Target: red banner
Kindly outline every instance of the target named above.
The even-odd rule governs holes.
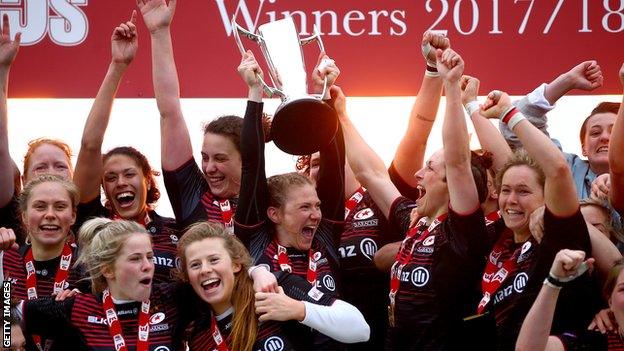
[[[238,7],[238,23],[253,31],[258,25],[291,15],[303,36],[311,34],[314,23],[320,28],[327,53],[336,60],[342,72],[338,82],[351,96],[416,95],[425,66],[420,47],[422,32],[428,29],[446,30],[453,46],[466,60],[466,73],[482,79],[482,94],[496,87],[514,94],[524,94],[539,83],[550,80],[584,60],[597,59],[606,78],[604,86],[593,93],[600,94],[620,94],[622,90],[616,74],[623,60],[624,0],[362,0],[179,0],[172,30],[176,59],[183,97],[245,97],[247,90],[235,71],[241,57],[231,34],[230,19]],[[11,73],[10,97],[94,97],[110,60],[110,39],[113,28],[129,18],[136,0],[0,0],[0,12],[9,14],[12,32],[21,30],[23,45]],[[119,90],[119,98],[153,97],[149,34],[139,22],[139,51]],[[318,49],[305,47],[308,72],[316,60]],[[245,45],[258,53],[256,44],[246,40]]]

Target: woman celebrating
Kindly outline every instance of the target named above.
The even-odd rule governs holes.
[[[112,49],[113,57],[106,76],[99,91],[85,126],[74,179],[81,192],[81,203],[78,209],[78,224],[92,217],[118,218],[135,221],[146,227],[153,236],[154,250],[154,261],[156,265],[155,281],[160,282],[169,281],[172,276],[170,272],[175,266],[177,237],[178,233],[174,219],[161,217],[153,209],[160,196],[156,183],[155,174],[144,155],[132,147],[117,147],[102,156],[101,149],[115,94],[124,73],[135,56],[138,45],[136,26],[136,10],[129,21],[121,24],[115,29],[112,39]],[[100,185],[103,186],[107,201],[107,207],[102,206],[100,196]]]
[[[204,220],[221,223],[233,231],[233,217],[240,187],[241,163],[239,143],[242,121],[241,117],[231,116],[221,117],[208,124],[204,130],[204,138],[201,150],[202,160],[201,171],[195,162],[189,134],[180,105],[180,94],[179,83],[174,60],[170,28],[178,0],[138,0],[138,4],[145,24],[150,33],[152,46],[152,73],[155,95],[161,118],[161,159],[166,189],[180,228],[185,228],[196,222]]]
[[[591,252],[591,245],[587,227],[580,211],[573,179],[564,157],[550,139],[528,122],[520,112],[513,107],[507,94],[495,91],[490,93],[481,113],[487,118],[501,118],[519,138],[526,151],[516,152],[497,174],[497,186],[499,190],[499,206],[502,217],[495,225],[498,237],[489,255],[482,281],[482,298],[478,306],[478,314],[492,311],[496,322],[499,349],[513,349],[519,328],[539,290],[540,284],[546,276],[556,253],[561,249],[566,248]],[[564,291],[560,307],[556,316],[554,329],[558,331],[582,329],[588,325],[598,306],[591,294],[591,285],[584,277],[576,282],[573,287]],[[544,235],[540,243],[533,238],[529,229],[531,212],[544,205],[546,209],[544,215]]]
[[[169,288],[152,288],[154,269],[151,235],[139,223],[124,220],[114,221],[103,218],[96,218],[85,223],[79,234],[79,243],[81,250],[77,263],[83,265],[91,282],[93,294],[79,294],[59,302],[51,299],[41,299],[25,302],[24,308],[25,331],[30,334],[61,335],[67,329],[79,335],[79,349],[108,351],[133,349],[140,350],[150,350],[161,347],[176,350],[180,345],[179,338],[173,336],[177,330],[177,322],[178,310],[175,304],[170,302],[173,296]]]
[[[79,278],[77,273],[69,267],[75,262],[75,247],[67,243],[70,227],[75,223],[78,192],[74,184],[52,175],[42,175],[29,182],[20,195],[20,207],[26,232],[26,244],[19,249],[15,243],[15,234],[12,229],[0,228],[3,251],[0,260],[4,280],[12,283],[11,294],[13,298],[30,300],[58,293],[65,289],[73,287]],[[54,350],[64,350],[67,346],[62,338],[55,338],[59,341],[52,344]],[[28,342],[45,346],[50,341],[36,337]]]

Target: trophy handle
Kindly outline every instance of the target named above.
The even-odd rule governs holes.
[[[235,22],[235,17],[233,17],[231,24],[232,28],[232,32],[238,48],[242,56],[247,51],[244,46],[241,40],[240,35],[241,33],[249,39],[259,44],[263,42],[264,40],[262,36],[254,34],[243,28]],[[266,83],[257,73],[256,75],[268,97],[272,97],[274,95],[278,95],[281,99],[285,95],[279,90],[269,86]]]
[[[300,45],[303,46],[308,44],[314,41],[316,41],[318,45],[321,52],[325,52],[324,45],[319,31],[315,23],[314,27],[314,34],[308,37],[300,39]],[[329,88],[328,83],[327,77],[325,77],[323,91],[320,95],[318,94],[310,94],[322,100],[326,93]]]

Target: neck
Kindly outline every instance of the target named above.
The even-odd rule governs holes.
[[[487,215],[498,210],[498,204],[497,200],[491,199],[488,198],[481,206],[484,214]]]
[[[514,242],[516,243],[520,243],[525,242],[530,239],[531,233],[527,227],[526,229],[515,231],[513,231],[514,235]]]
[[[609,173],[609,166],[608,164],[604,165],[600,163],[590,163],[590,169],[598,176],[602,174]]]
[[[46,246],[44,247],[34,244],[31,246],[33,257],[36,261],[44,261],[53,259],[60,256],[63,250],[65,243],[64,241],[60,242],[60,243],[53,246]]]
[[[292,247],[294,246],[291,241],[291,236],[280,228],[278,225],[275,225],[275,230],[277,242],[281,245],[285,247]]]
[[[116,284],[110,281],[109,280],[108,287],[110,292],[111,298],[112,296],[113,301],[135,301],[127,296]]]
[[[446,206],[439,208],[433,215],[428,217],[426,224],[429,225],[437,218],[442,215],[448,212],[448,207]]]
[[[224,317],[226,316],[221,316],[233,308],[233,307],[230,301],[229,300],[221,303],[213,304],[211,306],[217,317]]]

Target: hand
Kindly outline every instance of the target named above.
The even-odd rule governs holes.
[[[422,216],[418,213],[418,209],[419,208],[415,207],[411,210],[410,215],[410,223],[409,228],[413,228],[415,226]]]
[[[340,71],[333,60],[328,57],[324,52],[320,53],[317,63],[312,73],[312,84],[313,92],[318,94],[322,93],[324,88],[325,82],[325,77],[327,77],[327,84],[328,88],[332,86],[335,82],[340,73]]]
[[[278,293],[267,293],[259,292],[255,294],[255,304],[256,312],[259,316],[259,321],[262,322],[270,320],[279,321],[284,321],[293,320],[302,321],[305,317],[305,306],[303,302],[291,298],[284,294],[282,287],[278,287]]]
[[[80,290],[76,289],[71,289],[73,290],[64,289],[66,290],[63,290],[55,296],[55,301],[63,301],[68,298],[75,296],[81,293]]]
[[[500,118],[502,113],[508,110],[511,106],[511,100],[507,94],[498,90],[494,90],[488,94],[485,103],[481,107],[481,113],[484,117],[492,119],[496,119]]]
[[[16,237],[14,232],[12,229],[1,227],[0,230],[0,251],[3,251],[11,249],[17,249],[20,247],[19,246],[16,242]]]
[[[250,49],[242,55],[241,62],[237,69],[240,76],[250,89],[263,90],[260,82],[259,77],[263,77],[263,72]]]
[[[588,330],[600,331],[602,334],[606,334],[608,331],[612,331],[618,328],[618,326],[616,322],[612,311],[608,308],[602,310],[597,313],[592,321],[588,326]]]
[[[137,0],[137,4],[141,12],[144,22],[150,33],[155,33],[163,29],[167,29],[170,27],[175,11],[177,0],[169,0],[168,5],[166,0]]]
[[[333,102],[333,106],[339,117],[346,117],[348,116],[346,108],[346,97],[344,93],[340,87],[333,84],[330,88],[330,92]]]
[[[277,280],[275,276],[264,267],[260,266],[251,271],[251,277],[253,281],[254,292],[277,292],[278,290]]]
[[[434,67],[436,63],[436,49],[447,50],[450,46],[450,40],[442,34],[438,34],[430,31],[424,31],[422,39],[422,49],[423,55],[428,63]]]
[[[585,252],[581,250],[574,250],[564,249],[559,251],[556,255],[551,268],[550,274],[559,279],[575,276],[581,264],[585,259]],[[589,266],[593,265],[594,259],[590,258],[586,261]]]
[[[610,179],[610,173],[605,173],[595,178],[591,185],[591,193],[590,197],[600,201],[609,201],[610,186],[611,188]]]
[[[545,206],[540,206],[531,213],[529,223],[529,228],[532,235],[538,243],[541,243],[544,233],[544,221],[543,219],[545,210]]]
[[[624,85],[624,63],[623,63],[619,71],[619,75],[620,81],[623,87]],[[17,40],[17,35],[16,38]]]
[[[4,14],[2,18],[2,31],[0,34],[0,66],[10,67],[14,61],[19,49],[21,40],[21,32],[16,33],[15,37],[13,41],[11,39],[10,32],[9,19],[7,14]]]
[[[437,69],[439,73],[443,80],[450,83],[454,83],[459,81],[463,73],[464,69],[464,62],[460,55],[451,49],[449,48],[443,51],[439,49],[436,50],[437,65]]]
[[[132,62],[136,54],[138,47],[138,35],[136,25],[136,10],[134,10],[129,21],[120,24],[114,31],[111,39],[112,55],[112,60],[114,63],[129,64]]]
[[[477,78],[471,77],[472,76],[462,75],[460,83],[462,103],[464,106],[470,102],[477,100],[479,90],[480,82]]]
[[[570,89],[579,89],[587,91],[590,91],[602,86],[603,82],[603,76],[600,67],[597,62],[592,60],[583,62],[573,68],[564,74],[570,85]]]

